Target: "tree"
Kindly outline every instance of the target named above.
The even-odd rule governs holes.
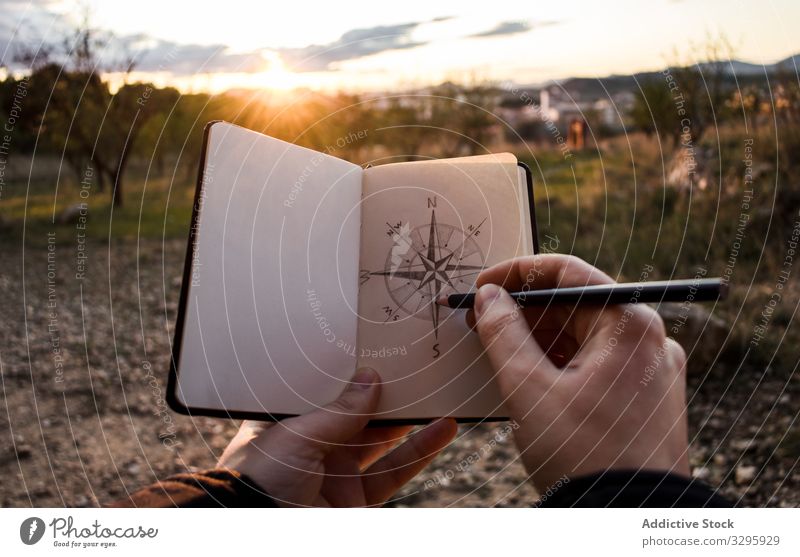
[[[732,46],[723,34],[716,37],[709,36],[702,45],[692,45],[687,57],[682,59],[679,54],[675,53],[673,66],[670,70],[677,86],[676,93],[685,104],[686,115],[676,122],[675,127],[682,129],[686,125],[690,126],[692,142],[697,143],[707,130],[730,116],[730,107],[728,101],[732,88],[729,63],[734,55]]]
[[[96,73],[65,70],[59,63],[51,62],[34,69],[30,76],[31,97],[27,109],[31,115],[30,122],[36,128],[35,133],[41,146],[58,154],[74,170],[80,182],[89,163],[98,170],[98,187],[102,190],[110,177],[110,168],[102,154],[96,152],[99,131],[105,115],[105,109],[111,96],[107,86]]]
[[[702,46],[693,45],[685,58],[674,52],[671,66],[657,77],[650,78],[640,84],[631,113],[634,125],[649,134],[657,131],[660,136],[671,138],[673,143],[686,142],[697,143],[707,130],[729,116],[731,87],[728,62],[733,56],[732,48],[724,36],[709,37]],[[684,133],[688,127],[690,135]]]
[[[408,160],[412,160],[421,154],[423,144],[430,131],[422,126],[426,125],[421,116],[420,99],[412,95],[398,96],[390,98],[386,107],[382,109],[376,127],[381,130],[380,140],[389,150],[392,155],[400,155]]]
[[[680,128],[676,126],[676,108],[667,85],[662,79],[652,78],[639,83],[639,87],[635,92],[635,96],[630,115],[634,127],[643,131],[649,136],[656,132],[661,137],[668,137],[675,143],[679,140]]]
[[[124,178],[127,167],[141,131],[146,124],[160,109],[172,97],[175,90],[158,90],[154,85],[145,83],[125,84],[109,100],[106,120],[98,133],[98,151],[104,161],[104,171],[113,184],[112,197],[114,206],[122,207],[124,198]]]
[[[500,95],[496,87],[489,83],[477,82],[466,86],[462,86],[447,82],[433,89],[431,98],[428,122],[433,127],[443,129],[448,132],[436,140],[444,156],[451,157],[463,154],[474,155],[486,153],[498,120],[494,115]]]
[[[63,42],[60,52],[55,48],[19,53],[18,60],[31,64],[30,89],[34,93],[28,110],[35,115],[31,120],[37,128],[36,132],[43,144],[59,154],[74,171],[80,182],[89,164],[95,169],[100,192],[110,184],[114,206],[122,206],[124,177],[131,153],[142,128],[157,111],[164,93],[149,84],[124,85],[113,95],[101,75],[102,68],[98,52],[111,40],[109,36],[96,32],[85,19],[70,38]],[[125,71],[132,70],[133,64],[129,61],[124,64]]]

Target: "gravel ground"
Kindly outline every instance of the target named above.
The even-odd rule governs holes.
[[[163,391],[168,367],[170,327],[175,318],[184,250],[184,242],[123,242],[112,245],[86,244],[86,260],[79,260],[74,234],[59,232],[50,251],[44,238],[37,249],[0,244],[0,268],[2,336],[0,342],[0,388],[0,506],[94,506],[108,503],[171,473],[211,467],[238,424],[223,420],[177,416],[163,407]],[[800,394],[797,380],[787,382],[777,374],[739,370],[728,374],[717,371],[705,378],[691,378],[690,429],[694,472],[740,504],[752,506],[797,506],[800,502],[800,435],[796,418]],[[530,506],[537,498],[515,453],[507,424],[463,427],[458,439],[429,469],[400,492],[392,504],[396,506]],[[82,261],[86,264],[84,279],[76,279]]]

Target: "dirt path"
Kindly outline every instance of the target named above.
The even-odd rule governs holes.
[[[52,246],[25,250],[12,246],[0,246],[3,265],[0,271],[2,335],[0,342],[1,384],[0,389],[0,506],[90,506],[106,503],[170,473],[211,467],[237,426],[224,420],[178,417],[163,407],[163,394],[184,251],[183,242],[117,243],[110,261],[108,245],[88,244],[81,259],[73,237],[57,238]],[[696,394],[690,414],[692,436],[700,432],[691,456],[697,474],[722,488],[723,493],[747,505],[800,505],[800,471],[796,465],[800,447],[797,423],[791,423],[800,395],[796,380],[785,390],[783,380],[744,374],[728,387],[723,379],[707,380]],[[458,440],[421,476],[397,495],[394,506],[529,506],[537,495],[528,483],[505,424],[463,427]],[[773,419],[762,427],[763,417],[772,408]]]

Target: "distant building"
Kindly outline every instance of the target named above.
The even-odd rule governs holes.
[[[594,126],[602,126],[604,132],[617,132],[624,129],[624,123],[634,103],[634,93],[629,91],[618,92],[610,96],[591,95],[571,88],[568,82],[550,84],[539,89],[523,89],[507,92],[500,104],[498,115],[510,124],[524,139],[536,139],[538,135],[544,137],[539,128],[555,125],[561,133],[568,135],[572,124],[579,121],[589,125],[588,134],[597,134],[599,130],[590,129]],[[578,144],[577,136],[574,132],[573,137]],[[577,133],[577,126],[573,131]]]

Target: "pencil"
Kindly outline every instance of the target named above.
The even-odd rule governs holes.
[[[727,294],[727,284],[717,278],[605,284],[514,292],[509,293],[521,307],[544,306],[551,304],[582,304],[603,305],[608,304],[715,301],[724,299]],[[437,304],[454,309],[469,309],[473,307],[475,299],[475,293],[444,295],[437,299]]]

